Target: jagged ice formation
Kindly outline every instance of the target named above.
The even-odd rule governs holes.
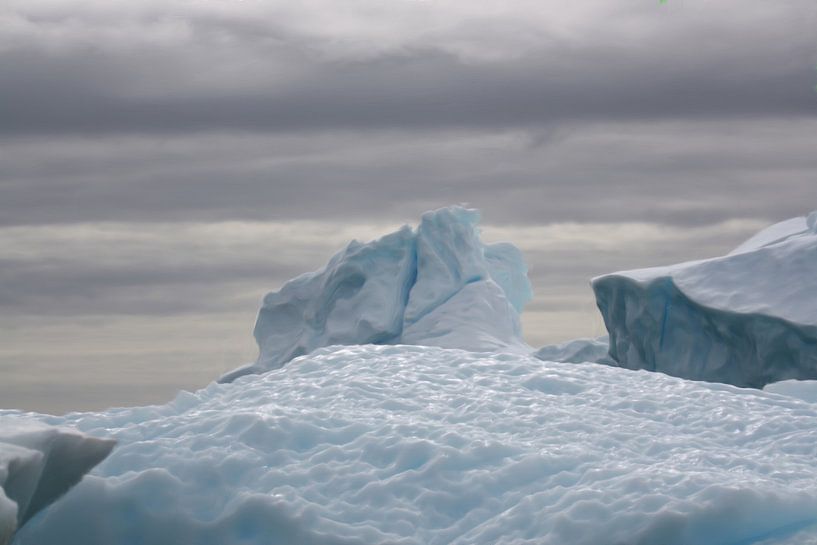
[[[480,216],[477,211],[455,206],[425,213],[416,231],[407,227],[369,243],[352,242],[333,257],[323,269],[299,276],[265,297],[257,319],[254,334],[260,349],[258,361],[225,374],[219,381],[228,383],[240,376],[278,368],[294,358],[324,346],[367,344],[408,344],[490,351],[502,350],[527,353],[532,349],[522,341],[519,313],[532,296],[525,263],[520,251],[509,243],[486,245],[480,241],[477,225]]]
[[[55,501],[80,481],[85,474],[110,454],[115,445],[114,441],[90,437],[74,430],[56,428],[34,421],[17,418],[2,418],[0,422],[0,545],[6,545],[17,528],[22,526],[41,510]]]

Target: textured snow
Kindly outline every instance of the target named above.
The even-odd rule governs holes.
[[[194,544],[198,545],[363,544],[709,545],[770,543],[789,545],[817,542],[817,407],[792,398],[724,385],[690,382],[663,375],[593,364],[547,363],[525,355],[477,353],[416,346],[327,347],[266,374],[246,376],[230,384],[214,384],[194,394],[184,393],[168,405],[39,418],[51,424],[70,425],[95,435],[114,435],[120,444],[111,456],[67,495],[32,520],[16,537],[15,545]]]
[[[477,226],[479,215],[477,211],[456,206],[425,213],[416,231],[408,227],[366,244],[354,241],[333,257],[323,269],[297,277],[264,298],[255,327],[255,334],[260,350],[258,361],[226,374],[220,381],[229,382],[240,376],[280,367],[293,358],[329,345],[384,344],[414,344],[478,350],[528,352],[532,349],[522,341],[519,313],[532,294],[524,259],[518,249],[507,243],[485,245],[480,241]]]
[[[620,272],[593,279],[593,288],[610,336],[610,355],[624,367],[657,370],[685,378],[726,382],[737,385],[759,387],[778,380],[817,378],[817,303],[813,296],[817,290],[817,213],[805,218],[797,218],[777,224],[753,237],[727,256],[670,266]]]
[[[0,418],[0,545],[8,543],[16,528],[24,524],[39,511],[55,501],[72,487],[91,469],[109,454],[115,443],[109,440],[93,438],[72,430],[60,429],[37,422],[11,417]]]

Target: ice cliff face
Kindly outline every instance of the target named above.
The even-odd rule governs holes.
[[[116,445],[114,441],[93,438],[75,431],[61,429],[15,418],[0,419],[0,545],[6,545],[17,528],[23,525],[35,514],[56,500],[80,481],[83,476],[106,457]]]
[[[690,379],[723,382],[741,386],[762,387],[766,384],[786,379],[817,379],[817,216],[816,211],[809,216],[781,222],[757,234],[726,256],[676,265],[615,273],[593,279],[592,285],[610,337],[610,356],[623,367],[658,371]]]
[[[324,346],[367,344],[412,344],[485,351],[508,350],[529,353],[530,349],[521,339],[519,312],[532,295],[526,266],[519,250],[507,243],[485,245],[480,241],[477,227],[479,212],[459,207],[449,207],[424,214],[416,231],[406,227],[375,241],[364,244],[354,241],[333,257],[323,269],[302,275],[288,282],[278,291],[267,295],[259,312],[254,334],[260,349],[258,361],[224,375],[219,381],[228,383],[240,376],[278,368],[294,358]]]

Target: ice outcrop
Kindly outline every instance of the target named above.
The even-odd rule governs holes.
[[[792,379],[768,384],[762,390],[769,392],[796,398],[811,403],[817,403],[817,380],[796,380]]]
[[[523,355],[478,353],[432,347],[368,345],[319,349],[282,368],[181,396],[167,405],[41,418],[49,423],[72,426],[94,435],[111,435],[120,441],[116,450],[73,490],[23,527],[13,545],[365,545],[770,545],[817,544],[817,406],[764,392],[594,364],[548,363]]]
[[[56,500],[80,481],[87,472],[108,456],[115,445],[114,441],[94,438],[75,431],[56,428],[33,421],[27,421],[14,418],[0,419],[0,545],[6,545],[17,528],[23,525],[35,514]]]
[[[507,243],[485,245],[480,241],[477,226],[479,215],[477,211],[456,206],[425,213],[416,231],[407,227],[369,243],[353,241],[321,270],[299,276],[265,297],[253,332],[261,351],[256,363],[235,370],[223,376],[220,382],[229,382],[240,376],[278,368],[294,358],[324,346],[366,344],[413,344],[488,351],[505,350],[527,352],[531,349],[521,339],[519,313],[532,294],[525,263],[518,249]]]
[[[776,224],[757,234],[726,256],[676,265],[615,273],[595,278],[592,285],[610,337],[610,355],[623,367],[658,371],[690,379],[724,382],[740,386],[761,387],[769,383],[787,379],[817,379],[817,216],[816,212],[807,217],[796,218]]]
[[[609,357],[609,340],[607,336],[595,338],[580,338],[553,345],[547,345],[540,348],[533,353],[536,358],[545,361],[577,363],[588,362],[615,364]]]

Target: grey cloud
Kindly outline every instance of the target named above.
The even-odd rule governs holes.
[[[813,61],[804,54],[799,65],[782,74],[757,73],[753,67],[695,66],[676,69],[670,65],[644,65],[622,69],[617,63],[625,62],[599,50],[574,61],[585,70],[566,74],[535,58],[509,66],[489,68],[466,66],[450,58],[434,57],[409,61],[397,60],[393,65],[322,67],[315,75],[284,91],[259,91],[207,98],[186,95],[140,98],[115,96],[97,89],[81,90],[64,87],[66,78],[56,74],[54,81],[14,72],[8,77],[19,85],[19,89],[0,88],[0,115],[5,120],[0,129],[8,134],[124,132],[145,133],[173,133],[219,129],[267,131],[289,131],[330,129],[531,127],[568,121],[698,117],[752,117],[760,115],[813,116],[817,113]],[[6,64],[20,65],[23,59],[5,59]],[[562,52],[543,52],[543,56],[562,56]]]
[[[33,267],[0,261],[0,307],[6,312],[21,314],[41,314],[53,316],[70,316],[78,314],[143,314],[153,315],[210,313],[238,307],[254,308],[263,294],[264,286],[277,285],[290,278],[305,271],[281,266],[277,264],[255,269],[248,262],[236,265],[222,263],[203,269],[194,266],[168,269],[164,263],[155,263],[154,268],[112,269],[97,265],[73,264],[69,267],[41,263]]]
[[[811,145],[817,122],[763,119],[749,121],[618,123],[567,126],[548,137],[547,145],[536,146],[537,134],[520,131],[485,132],[457,131],[383,131],[373,134],[335,132],[312,136],[229,134],[203,136],[34,139],[9,143],[9,153],[0,158],[0,225],[92,221],[155,221],[248,219],[267,220],[323,219],[348,220],[361,216],[393,223],[412,222],[425,210],[461,201],[482,208],[491,222],[537,224],[559,221],[649,221],[683,225],[716,223],[734,217],[776,219],[809,212],[817,163]]]
[[[5,250],[0,262],[0,306],[7,315],[33,316],[209,314],[240,309],[254,311],[264,293],[279,286],[292,277],[322,266],[330,255],[345,245],[344,228],[332,225],[321,228],[302,224],[301,229],[277,224],[231,224],[227,225],[177,224],[151,225],[122,223],[110,225],[88,225],[0,229],[0,246]]]
[[[75,410],[100,410],[108,407],[165,403],[176,395],[179,390],[204,387],[217,375],[231,368],[248,356],[239,350],[223,353],[217,343],[206,343],[205,350],[183,343],[180,338],[163,339],[160,333],[148,342],[159,347],[150,352],[139,351],[139,343],[127,339],[127,331],[120,331],[118,340],[108,338],[80,351],[65,345],[61,354],[38,351],[34,343],[25,344],[23,352],[11,353],[0,349],[0,358],[4,380],[0,382],[0,408],[37,411],[58,414]],[[67,326],[63,328],[75,335],[94,336],[89,330]],[[65,339],[59,337],[40,340],[56,345]],[[166,345],[174,341],[183,347],[170,348]],[[188,328],[195,331],[195,325],[188,322]]]
[[[559,35],[544,19],[527,23],[512,19],[490,24],[481,19],[471,23],[458,13],[447,30],[428,33],[426,42],[388,17],[381,22],[398,34],[393,43],[381,44],[382,36],[363,33],[356,45],[330,26],[299,28],[300,19],[319,18],[313,13],[291,14],[293,22],[262,12],[260,22],[233,13],[180,13],[178,25],[157,24],[149,16],[105,34],[106,21],[89,18],[77,30],[66,20],[30,21],[31,30],[17,35],[15,43],[0,54],[5,69],[0,91],[1,131],[10,134],[125,132],[140,133],[172,133],[218,129],[273,131],[334,129],[532,127],[568,121],[696,117],[815,116],[817,103],[814,91],[817,47],[809,20],[815,9],[805,2],[781,2],[764,17],[738,17],[732,12],[713,8],[708,21],[681,13],[641,12],[639,19],[623,10],[605,20],[606,10],[576,30],[585,33],[580,41]],[[45,38],[39,26],[61,29],[66,38]],[[522,25],[532,37],[529,44],[513,39]],[[103,42],[86,44],[74,34],[85,31]],[[171,13],[156,7],[152,15],[160,21],[173,20]],[[140,32],[157,34],[158,45],[150,44]],[[494,46],[500,59],[489,58]],[[757,10],[734,2],[743,11]],[[65,39],[64,51],[53,52]]]
[[[319,226],[302,225],[303,234],[290,233],[280,224],[197,225],[174,232],[163,224],[146,228],[136,224],[37,227],[0,230],[0,241],[6,249],[6,257],[0,260],[0,306],[6,314],[21,316],[140,315],[151,316],[196,315],[255,310],[263,294],[299,274],[321,267],[342,244],[341,237],[369,239],[390,232],[394,227],[341,226],[330,223]],[[574,225],[563,228],[485,226],[485,239],[518,241],[530,265],[530,278],[538,293],[534,310],[550,309],[569,300],[587,300],[590,296],[588,281],[592,277],[609,271],[722,254],[750,235],[759,224],[725,224],[695,229],[677,229],[648,224],[622,228],[607,224]],[[324,233],[333,231],[338,234],[327,237]]]

